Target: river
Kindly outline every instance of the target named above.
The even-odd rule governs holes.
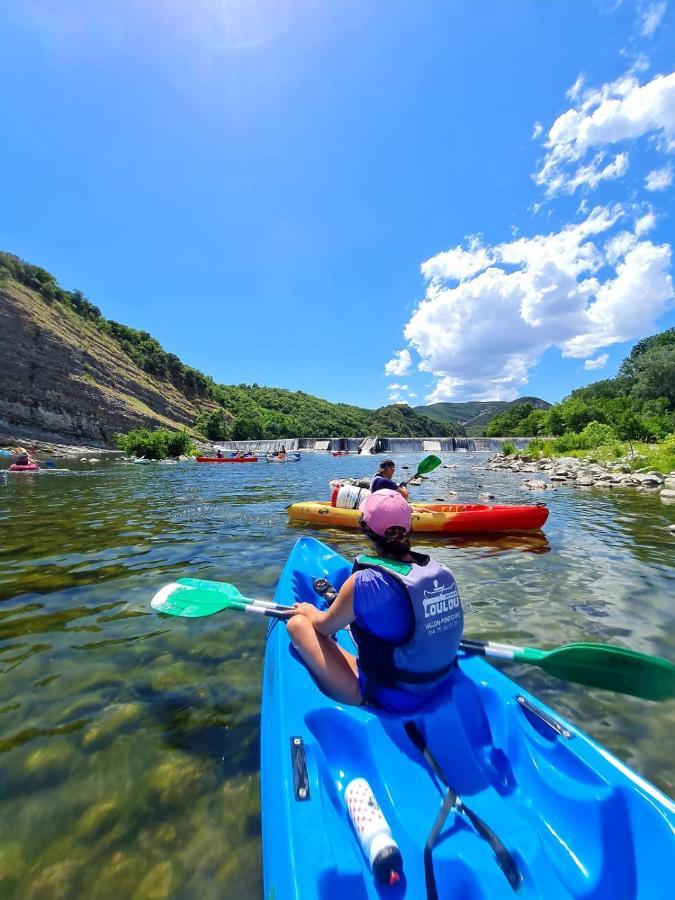
[[[162,584],[186,575],[233,582],[247,595],[271,598],[281,566],[301,530],[288,525],[285,507],[295,500],[327,498],[330,477],[371,474],[378,459],[305,454],[301,462],[282,465],[168,465],[72,464],[67,475],[0,475],[0,798],[0,896],[24,900],[60,898],[258,898],[262,895],[259,802],[260,680],[265,631],[262,622],[230,613],[189,620],[164,618],[151,611],[150,598]],[[413,495],[418,499],[444,498],[455,489],[458,501],[476,501],[479,490],[491,490],[501,502],[548,501],[551,511],[543,536],[415,541],[453,569],[462,593],[468,635],[544,647],[577,640],[607,641],[675,659],[673,538],[666,531],[674,512],[656,497],[626,489],[604,492],[565,487],[543,495],[524,492],[518,475],[484,471],[485,453],[442,454],[455,468],[439,468]],[[511,665],[508,673],[672,796],[675,776],[672,742],[675,702],[659,704],[562,683],[536,669]],[[310,531],[350,557],[364,546],[356,533]],[[396,455],[399,479],[420,456]]]

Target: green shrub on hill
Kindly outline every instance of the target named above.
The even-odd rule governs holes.
[[[116,435],[116,442],[119,449],[136,456],[156,460],[183,455],[192,455],[196,454],[196,448],[191,438],[187,432],[174,432],[167,429],[161,429],[151,430],[142,428],[133,430],[124,435]]]
[[[227,440],[232,437],[232,424],[228,419],[223,409],[220,408],[210,411],[205,411],[200,414],[195,421],[195,429],[211,441],[218,441]]]

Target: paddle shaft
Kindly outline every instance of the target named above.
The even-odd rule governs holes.
[[[602,644],[580,643],[564,645],[547,651],[531,648],[465,638],[460,642],[460,649],[466,653],[535,665],[552,675],[564,680],[653,700],[664,700],[675,696],[675,666],[668,660],[623,648]],[[190,617],[210,615],[228,608],[243,612],[287,620],[291,611],[289,606],[244,597],[233,584],[182,578],[179,583],[168,585],[157,593],[152,604],[155,609],[169,614]],[[188,590],[180,597],[182,587]],[[173,608],[170,600],[176,594]]]
[[[426,457],[420,462],[414,475],[409,479],[405,480],[399,484],[399,487],[407,486],[410,482],[421,475],[428,474],[442,464],[442,460],[433,454]]]

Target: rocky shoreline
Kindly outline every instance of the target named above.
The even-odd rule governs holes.
[[[534,491],[554,489],[562,484],[584,488],[614,489],[619,488],[632,488],[640,491],[658,493],[663,503],[675,503],[675,470],[666,475],[654,470],[646,469],[631,470],[628,458],[619,459],[611,463],[592,462],[587,459],[572,457],[546,458],[536,459],[527,455],[506,456],[502,454],[494,454],[486,461],[486,469],[490,470],[509,471],[515,473],[543,473],[547,479],[530,479],[524,482],[522,486]]]
[[[20,446],[31,451],[39,457],[47,456],[53,459],[84,460],[95,456],[98,460],[123,458],[125,455],[124,451],[104,448],[99,446],[62,444],[57,442],[31,439],[4,433],[0,435],[0,447],[10,449]]]

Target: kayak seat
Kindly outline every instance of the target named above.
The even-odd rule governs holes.
[[[441,793],[404,731],[402,718],[390,714],[363,708],[337,707],[314,709],[306,716],[305,721],[313,740],[306,739],[306,744],[311,746],[321,785],[316,791],[322,795],[322,819],[326,833],[331,835],[331,869],[323,871],[318,896],[328,898],[344,897],[348,900],[365,896],[374,897],[374,890],[383,898],[394,900],[407,896],[405,878],[399,886],[379,888],[374,881],[348,817],[344,800],[344,788],[354,777],[363,777],[368,781],[401,850],[404,861],[404,877],[406,866],[421,868],[420,842],[424,842],[438,810]],[[434,871],[443,897],[465,900],[483,900],[513,896],[511,890],[492,859],[492,853],[476,836],[471,827],[461,816],[450,816],[434,852]],[[477,877],[474,864],[468,864],[478,854],[485,869],[494,868],[492,890],[486,894]],[[403,756],[416,760],[414,766],[405,765],[405,770],[391,753],[392,735]]]

